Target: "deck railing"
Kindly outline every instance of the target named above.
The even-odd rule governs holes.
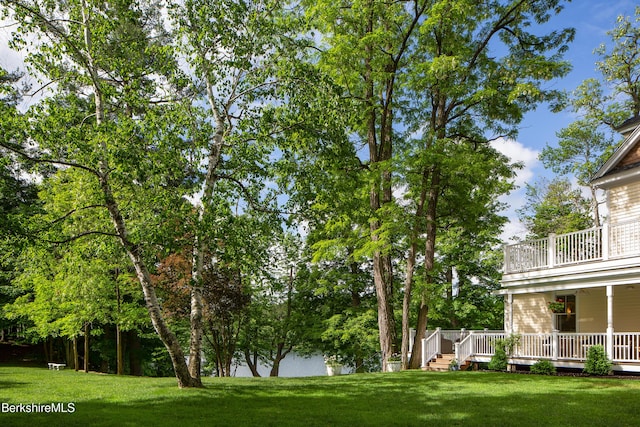
[[[440,329],[439,328],[434,331],[430,333],[427,330],[426,338],[423,339],[422,346],[422,353],[421,357],[422,361],[421,366],[425,367],[429,361],[435,358],[441,351],[440,345],[441,341]]]
[[[633,221],[615,224],[606,224],[600,227],[559,235],[551,235],[547,238],[521,242],[516,244],[506,245],[504,249],[504,273],[514,273],[574,264],[640,255],[640,221]]]
[[[613,333],[613,355],[612,359],[617,362],[636,362],[640,361],[640,332],[628,332],[624,333]]]
[[[555,332],[547,334],[519,334],[519,341],[512,354],[512,358],[517,359],[564,361],[573,362],[583,362],[587,359],[589,348],[596,345],[600,345],[606,349],[611,348],[610,359],[615,363],[633,363],[640,364],[640,332],[627,332],[613,333],[611,345],[608,345],[606,333],[566,333]],[[431,333],[423,340],[422,367],[426,366],[428,362],[442,352],[441,343],[443,339],[450,340],[455,339],[453,348],[457,360],[460,364],[467,360],[472,360],[476,357],[485,358],[493,356],[495,352],[497,340],[508,337],[503,331],[468,331],[464,330],[448,331],[437,329]]]

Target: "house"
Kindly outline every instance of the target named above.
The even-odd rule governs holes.
[[[441,340],[455,342],[455,356],[458,360],[483,361],[489,360],[495,347],[495,340],[513,334],[520,334],[520,341],[513,354],[511,363],[529,365],[546,358],[559,367],[582,368],[589,348],[594,345],[603,345],[614,365],[614,370],[640,372],[640,116],[626,122],[618,129],[625,138],[620,146],[594,176],[591,184],[605,191],[608,218],[601,227],[509,245],[504,247],[504,268],[501,293],[505,299],[504,331],[456,331],[452,336],[450,332],[434,331],[423,343],[423,366],[427,365],[441,348]]]

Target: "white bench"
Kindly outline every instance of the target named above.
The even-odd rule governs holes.
[[[57,370],[64,369],[66,366],[66,364],[54,363],[48,363],[48,366],[50,370]]]

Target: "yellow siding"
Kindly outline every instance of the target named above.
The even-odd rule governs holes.
[[[640,285],[636,285],[632,287],[624,286],[614,287],[614,320],[613,318],[615,332],[635,332],[640,331]]]
[[[513,333],[549,333],[552,329],[552,315],[547,306],[547,301],[551,300],[552,294],[537,293],[535,294],[513,295]]]
[[[579,293],[576,295],[577,313],[578,318],[577,328],[577,332],[590,333],[602,333],[606,331],[607,323],[607,301],[605,288],[595,288],[577,292]]]
[[[624,222],[638,219],[640,216],[640,182],[635,182],[608,190],[607,197],[607,201],[609,212],[609,216],[611,224]]]

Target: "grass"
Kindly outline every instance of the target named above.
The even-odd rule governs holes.
[[[455,372],[435,373],[418,371],[394,373],[362,374],[336,377],[286,378],[206,378],[206,389],[179,390],[174,378],[143,378],[106,375],[0,365],[0,402],[3,406],[23,404],[74,403],[74,413],[0,413],[0,426],[70,426],[74,425],[93,426],[299,426],[499,426],[509,425],[526,426],[601,426],[605,425],[628,426],[640,425],[640,381],[598,378],[557,377],[481,372]]]

